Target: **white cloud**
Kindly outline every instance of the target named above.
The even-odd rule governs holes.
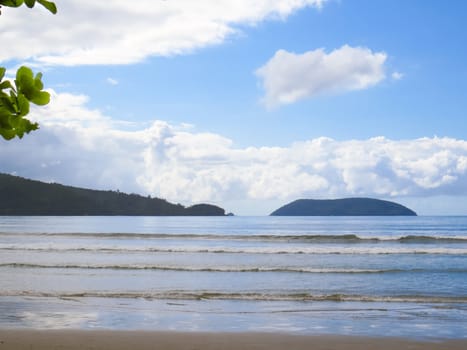
[[[159,55],[165,56],[179,54],[222,42],[228,37],[238,32],[241,25],[252,25],[268,19],[283,19],[295,11],[308,6],[321,7],[326,0],[261,0],[257,1],[243,0],[197,0],[158,1],[150,0],[128,1],[119,0],[107,1],[83,0],[57,1],[59,13],[55,16],[39,9],[32,11],[24,7],[12,10],[4,7],[0,27],[0,43],[9,50],[0,50],[0,62],[12,59],[31,60],[36,63],[60,65],[101,64],[124,64],[138,62],[150,56]]]
[[[396,71],[391,74],[393,75],[391,75],[394,80],[401,80],[405,75],[402,73]]]
[[[378,83],[385,78],[384,65],[387,57],[384,52],[372,52],[369,48],[344,46],[329,53],[321,49],[306,52],[302,54],[298,54],[280,50],[264,65],[256,71],[256,75],[260,78],[265,94],[262,102],[268,107],[274,107],[280,105],[293,103],[300,100],[324,94],[333,94],[348,91],[365,89]]]
[[[119,84],[119,81],[113,78],[110,77],[106,79],[106,82],[111,85],[115,85],[114,86]]]
[[[191,126],[174,126],[162,121],[154,121],[152,125],[133,131],[120,129],[122,124],[114,122],[100,111],[86,108],[87,97],[82,95],[58,94],[52,92],[53,103],[45,107],[32,110],[32,116],[41,123],[41,129],[26,136],[22,140],[0,141],[0,171],[47,181],[54,181],[71,185],[155,195],[176,202],[188,203],[206,201],[221,204],[231,202],[245,203],[249,201],[287,201],[301,197],[322,198],[349,196],[372,196],[382,198],[419,196],[467,195],[467,141],[448,138],[426,138],[396,141],[380,137],[363,140],[338,141],[328,138],[321,138],[295,143],[287,147],[259,147],[235,148],[231,140],[219,134],[195,132]]]

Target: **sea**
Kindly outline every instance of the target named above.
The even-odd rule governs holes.
[[[278,332],[313,335],[329,334],[426,339],[467,339],[467,217],[192,217],[29,217],[9,216],[0,218],[0,329],[88,329],[239,332]]]

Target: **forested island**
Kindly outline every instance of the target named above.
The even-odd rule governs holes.
[[[0,173],[0,215],[45,215],[70,216],[99,215],[108,216],[117,215],[140,216],[225,216],[225,210],[214,205],[200,204],[187,207],[180,204],[173,204],[163,199],[147,197],[136,194],[128,194],[117,191],[108,191],[94,190],[61,185],[56,183],[46,183]]]
[[[273,216],[416,216],[417,214],[412,210],[400,204],[394,202],[370,198],[346,198],[342,199],[328,199],[324,200],[304,199],[297,200],[281,207],[269,215]]]

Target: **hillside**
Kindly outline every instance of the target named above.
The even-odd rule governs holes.
[[[347,198],[345,199],[323,200],[303,199],[297,200],[286,205],[271,213],[271,216],[416,216],[417,214],[412,210],[397,203],[393,202],[369,198]]]
[[[225,210],[214,205],[202,204],[186,207],[179,204],[172,204],[163,199],[146,197],[135,194],[127,194],[116,191],[102,191],[79,188],[30,180],[15,176],[0,173],[0,215],[57,215],[61,216],[70,215],[114,215],[157,216],[225,216]]]

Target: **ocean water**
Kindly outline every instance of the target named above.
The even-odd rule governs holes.
[[[195,331],[258,331],[309,334],[330,334],[424,338],[467,338],[467,217],[0,217],[0,328],[91,328]]]

